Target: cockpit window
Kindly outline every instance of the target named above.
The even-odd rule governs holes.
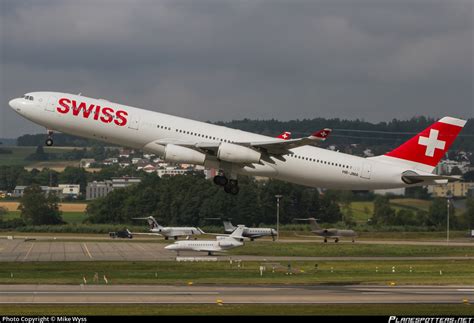
[[[30,95],[29,100],[33,101],[34,99],[32,95],[31,97]]]
[[[20,97],[23,98],[27,100],[33,101],[34,100],[33,96],[30,96],[24,95]]]

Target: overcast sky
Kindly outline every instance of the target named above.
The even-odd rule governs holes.
[[[351,0],[307,1],[249,0],[129,1],[1,0],[0,26],[1,47],[0,72],[0,137],[15,137],[24,133],[35,133],[43,130],[17,115],[8,106],[8,100],[30,91],[48,90],[75,93],[108,99],[112,101],[200,120],[227,120],[249,118],[290,120],[297,118],[334,117],[377,121],[411,117],[415,115],[473,117],[473,69],[474,63],[473,0],[432,1],[400,0]]]

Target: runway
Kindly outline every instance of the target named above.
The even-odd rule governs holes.
[[[95,241],[26,241],[16,239],[14,240],[0,240],[0,262],[61,261],[172,261],[176,260],[176,253],[163,248],[166,244],[161,243],[116,241],[101,242]],[[289,260],[294,261],[351,260],[465,260],[474,259],[472,256],[449,257],[316,257],[293,257],[255,256],[218,254],[208,257],[204,252],[181,252],[180,257],[192,257],[211,258],[219,260],[228,260],[230,256],[234,259],[240,259],[248,261],[285,261]]]
[[[474,301],[474,286],[412,286],[396,287],[365,285],[335,286],[254,286],[186,286],[144,285],[3,285],[0,294],[0,304],[52,303],[59,304],[96,304],[125,303],[130,304],[169,303],[192,304],[221,302],[225,303],[254,304],[343,304],[398,303],[402,304],[417,303],[461,303],[466,300],[470,302]]]

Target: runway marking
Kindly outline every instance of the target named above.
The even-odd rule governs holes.
[[[30,253],[34,245],[34,243],[32,243],[31,247],[30,247],[25,256],[23,259],[24,260],[26,260]]]
[[[87,247],[88,246],[84,243],[83,242],[84,249],[85,247],[86,252],[90,259],[91,258],[92,259],[93,258]]]
[[[405,301],[401,302],[385,301],[366,301],[362,303],[357,301],[326,302],[322,301],[295,301],[291,302],[285,301],[257,302],[253,301],[254,302],[237,301],[227,300],[225,304],[281,304],[285,305],[298,304],[370,304],[420,304],[420,301]],[[215,304],[215,301],[191,301],[187,302],[177,301],[170,301],[119,301],[115,302],[111,301],[87,301],[67,302],[55,301],[54,304]],[[51,304],[51,302],[37,301],[27,301],[23,302],[16,301],[12,302],[0,302],[0,304]],[[460,304],[460,301],[423,301],[422,304]]]
[[[217,295],[221,293],[217,292],[161,292],[157,292],[149,291],[151,292],[142,291],[144,292],[122,291],[63,291],[1,291],[0,295],[6,295],[29,294],[34,295],[43,294],[47,295],[48,294],[66,294],[89,295],[93,294],[106,295]]]
[[[457,291],[466,292],[474,292],[474,289],[457,289]]]

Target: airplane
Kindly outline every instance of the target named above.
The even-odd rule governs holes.
[[[244,226],[244,230],[243,231],[242,236],[248,238],[252,241],[255,239],[267,236],[271,236],[274,242],[275,240],[275,236],[277,236],[277,232],[275,229],[269,228],[251,228]],[[225,232],[226,233],[231,233],[233,232],[238,228],[233,225],[232,224],[230,220],[226,220],[228,221],[223,221]]]
[[[242,235],[244,228],[243,226],[239,226],[233,233],[228,236],[217,236],[215,240],[195,240],[191,241],[187,240],[178,241],[172,244],[165,247],[165,249],[169,250],[176,251],[179,256],[179,251],[203,251],[208,252],[208,255],[211,256],[213,252],[223,252],[230,249],[238,247],[243,245],[244,238]]]
[[[188,238],[191,236],[200,235],[204,233],[200,228],[192,227],[164,227],[158,224],[158,223],[153,216],[148,216],[150,217],[134,218],[132,219],[142,219],[147,220],[150,227],[150,233],[134,233],[132,234],[147,235],[163,235],[166,241],[170,238],[174,238],[176,240],[181,236],[187,236]]]
[[[295,219],[298,220],[309,221],[311,228],[311,232],[319,236],[324,237],[324,242],[327,243],[327,239],[330,238],[330,239],[334,238],[336,244],[339,240],[339,238],[344,237],[350,237],[352,238],[352,242],[355,242],[355,238],[358,234],[356,232],[352,230],[338,229],[334,228],[326,229],[322,229],[317,222],[315,218],[308,218],[304,219]]]
[[[105,100],[58,92],[32,92],[9,101],[9,105],[19,114],[33,122],[43,126],[47,129],[46,146],[53,146],[53,132],[57,131],[141,150],[161,156],[166,162],[195,164],[220,170],[214,178],[214,183],[223,187],[226,193],[239,194],[237,175],[262,176],[311,187],[351,190],[365,190],[384,189],[448,183],[460,179],[452,176],[436,175],[432,172],[464,126],[467,121],[447,116],[442,118],[398,147],[383,155],[365,158],[320,148],[315,146],[328,137],[332,129],[323,129],[305,137],[285,140],[266,136],[123,105]]]

